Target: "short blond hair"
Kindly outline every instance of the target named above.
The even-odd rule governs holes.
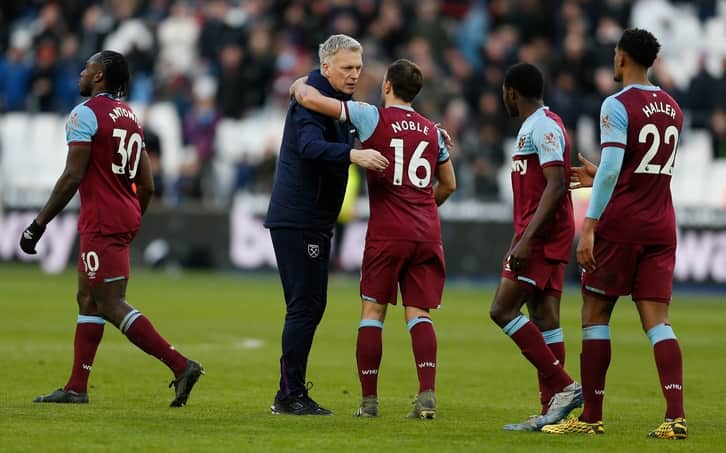
[[[320,44],[318,53],[320,62],[321,70],[323,64],[329,63],[329,61],[339,50],[344,49],[363,53],[362,52],[362,45],[356,40],[348,35],[340,34],[332,35],[324,42]]]

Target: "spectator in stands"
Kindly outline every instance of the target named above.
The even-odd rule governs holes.
[[[268,23],[259,22],[250,26],[246,48],[242,55],[242,61],[239,77],[243,88],[238,108],[244,113],[258,109],[265,105],[275,75],[275,60],[272,50],[272,40]]]
[[[38,112],[51,112],[55,110],[55,94],[54,90],[55,80],[57,55],[58,51],[55,42],[50,38],[45,38],[35,46],[35,59],[30,79],[29,107],[31,111]]]
[[[237,118],[241,117],[244,93],[250,88],[243,83],[242,68],[242,60],[244,51],[240,45],[236,44],[227,44],[222,49],[220,53],[220,69],[218,77],[217,106],[224,117]]]
[[[655,79],[678,98],[683,96],[693,127],[718,131],[722,113],[713,109],[726,104],[726,71],[718,66],[726,51],[723,12],[719,12],[715,0],[681,1],[564,0],[546,4],[532,0],[420,0],[416,2],[401,0],[286,0],[84,0],[0,1],[0,111],[57,111],[72,103],[68,75],[75,79],[74,55],[89,55],[106,46],[124,52],[134,75],[127,100],[136,103],[174,102],[180,122],[186,122],[194,105],[193,80],[200,76],[211,76],[218,82],[217,109],[224,117],[247,121],[280,100],[287,105],[287,89],[292,80],[309,71],[319,43],[334,30],[356,35],[366,48],[366,70],[357,90],[357,98],[377,105],[380,77],[375,66],[403,55],[421,64],[427,83],[415,105],[418,112],[435,119],[443,117],[452,99],[465,99],[468,117],[457,133],[473,147],[480,139],[482,151],[465,157],[473,166],[469,175],[462,171],[457,195],[490,199],[497,196],[490,170],[501,164],[498,156],[489,152],[517,131],[501,111],[500,91],[504,69],[520,58],[539,63],[550,83],[546,102],[558,109],[569,130],[597,119],[602,99],[617,90],[610,69],[615,44],[625,26],[660,20],[656,27],[671,27],[666,35],[674,41],[655,68]],[[278,146],[268,146],[275,152],[241,165],[245,189],[265,190]],[[197,177],[197,158],[183,168],[169,171]],[[598,137],[578,134],[586,142],[573,144],[577,149]],[[714,135],[714,155],[720,155],[719,137]],[[494,125],[496,137],[482,127],[486,122]],[[696,47],[691,40],[706,36]],[[674,72],[674,60],[684,68]],[[367,87],[367,74],[376,81]],[[706,58],[691,52],[698,48]]]
[[[153,197],[160,200],[166,193],[165,187],[166,188],[162,170],[161,156],[162,156],[161,142],[159,136],[150,127],[146,126],[144,128],[144,142],[146,150],[148,154],[154,183],[154,190]]]
[[[78,102],[78,75],[84,68],[85,62],[78,52],[79,46],[78,38],[76,34],[68,33],[63,38],[61,45],[61,50],[60,57],[57,62],[54,82],[55,102],[56,111],[61,112],[69,112]]]
[[[194,68],[196,57],[197,41],[199,34],[199,27],[191,12],[193,12],[186,1],[177,0],[173,4],[170,11],[170,15],[160,22],[157,33],[159,52],[157,64],[157,76],[166,77],[190,74]]]
[[[32,71],[32,67],[28,61],[24,57],[24,49],[16,45],[11,45],[7,51],[0,60],[0,110],[9,111],[18,111],[26,109],[26,97]]]
[[[699,69],[695,76],[691,79],[683,105],[687,108],[689,114],[691,119],[691,127],[696,128],[708,128],[715,94],[717,90],[717,84],[715,79],[706,68],[706,55],[701,55],[699,62]]]
[[[194,103],[192,108],[186,117],[183,124],[184,142],[190,144],[194,152],[194,162],[189,174],[185,175],[186,179],[181,189],[188,197],[210,199],[214,193],[214,182],[215,178],[213,169],[214,143],[217,127],[221,117],[215,105],[216,83],[211,77],[203,77],[196,80],[193,87]]]

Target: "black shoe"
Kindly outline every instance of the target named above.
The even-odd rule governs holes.
[[[205,374],[203,367],[197,362],[189,359],[185,370],[175,379],[168,385],[170,389],[173,385],[175,389],[175,398],[170,404],[171,407],[181,407],[185,405],[192,389],[201,375]]]
[[[87,404],[89,400],[87,393],[80,393],[69,390],[67,391],[61,388],[60,388],[48,395],[42,395],[34,398],[33,403],[62,403],[83,404]]]
[[[313,386],[309,383],[304,391],[297,395],[292,395],[282,399],[275,398],[271,410],[272,414],[307,415],[321,415],[325,416],[332,415],[332,411],[322,407],[309,396],[308,391]]]

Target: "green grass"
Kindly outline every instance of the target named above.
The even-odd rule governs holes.
[[[282,294],[276,274],[231,274],[185,273],[176,275],[136,270],[128,290],[129,302],[148,316],[160,332],[186,354],[202,362],[207,369],[185,408],[170,409],[172,391],[166,387],[172,376],[165,367],[133,346],[109,324],[91,374],[90,405],[32,405],[32,397],[64,385],[71,365],[75,312],[75,272],[54,276],[43,275],[34,265],[0,265],[0,355],[3,369],[0,396],[0,450],[19,451],[483,451],[715,451],[723,447],[723,418],[726,398],[724,348],[726,305],[724,297],[677,294],[670,313],[684,353],[686,405],[691,432],[687,442],[653,441],[644,436],[663,418],[664,406],[648,340],[641,331],[633,304],[625,300],[617,307],[612,324],[613,358],[609,373],[605,411],[606,435],[593,438],[548,436],[538,433],[509,433],[501,431],[502,424],[521,421],[537,410],[536,374],[509,339],[487,318],[493,287],[451,284],[446,288],[443,308],[434,314],[439,344],[437,391],[439,406],[435,422],[404,419],[418,386],[401,307],[391,309],[384,333],[384,354],[379,383],[381,417],[374,419],[356,419],[351,416],[360,398],[354,355],[359,306],[356,278],[331,278],[328,309],[316,336],[307,377],[316,384],[312,396],[335,412],[334,417],[271,416],[268,409],[277,386],[280,332],[283,316]],[[570,290],[563,301],[562,315],[569,355],[565,366],[573,376],[579,376],[579,295]]]

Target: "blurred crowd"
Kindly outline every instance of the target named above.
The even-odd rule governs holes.
[[[726,157],[726,7],[717,0],[676,1],[656,0],[344,0],[71,0],[61,1],[3,0],[0,6],[0,111],[55,112],[65,115],[78,102],[77,81],[86,59],[101,48],[122,51],[130,62],[133,78],[128,98],[136,106],[168,101],[182,124],[180,142],[193,152],[191,158],[182,162],[176,181],[157,181],[178,200],[208,198],[215,189],[215,157],[220,151],[219,125],[226,120],[244,121],[268,110],[281,122],[288,102],[287,91],[291,81],[317,66],[317,47],[329,34],[344,33],[358,38],[364,46],[364,70],[355,98],[378,104],[380,84],[387,63],[402,56],[417,62],[424,71],[425,85],[414,106],[423,114],[442,123],[457,140],[453,155],[459,182],[458,199],[498,200],[500,169],[506,164],[506,141],[516,133],[517,122],[506,117],[501,100],[501,83],[506,67],[521,60],[536,64],[546,72],[546,103],[562,117],[577,150],[597,159],[597,118],[601,101],[617,90],[611,69],[614,46],[624,27],[636,25],[652,30],[664,47],[652,73],[653,81],[668,90],[688,112],[689,127],[712,130],[714,158]],[[255,158],[233,161],[233,190],[264,192],[270,189],[277,143],[269,140]],[[155,162],[157,177],[162,178],[159,157],[165,150],[152,127],[147,127],[147,146]]]

